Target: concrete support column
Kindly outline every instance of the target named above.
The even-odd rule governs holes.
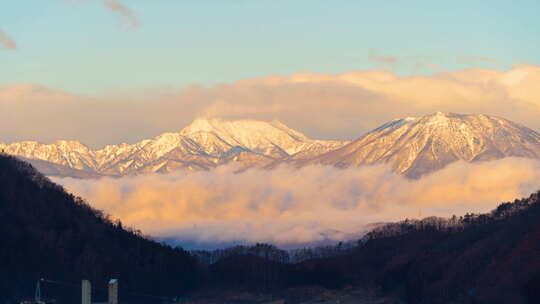
[[[91,299],[91,285],[90,281],[86,280],[82,280],[82,304],[92,304]]]

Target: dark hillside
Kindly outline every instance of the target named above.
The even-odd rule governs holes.
[[[457,221],[435,222],[425,226],[416,227],[412,232],[392,237],[378,239],[373,245],[388,244],[402,252],[390,252],[388,260],[383,263],[384,274],[379,278],[385,289],[402,288],[406,290],[405,295],[411,299],[453,299],[469,299],[483,303],[535,303],[539,299],[538,290],[531,287],[540,274],[540,195],[536,193],[529,198],[501,205],[490,214],[465,216]],[[404,278],[404,282],[399,282],[396,277]]]
[[[120,222],[111,222],[103,213],[92,208],[81,199],[65,192],[63,188],[51,182],[28,164],[0,153],[0,302],[32,296],[36,280],[41,277],[56,281],[80,283],[81,278],[90,278],[96,287],[105,287],[109,278],[117,278],[121,280],[122,290],[131,290],[146,294],[176,296],[194,289],[200,281],[197,263],[190,254],[180,249],[172,248],[144,238],[139,232],[123,229]],[[62,288],[51,286],[44,286],[45,293],[60,299],[62,303],[80,301],[80,287]]]
[[[334,273],[334,277],[344,282],[353,282],[379,288],[383,294],[395,294],[405,299],[409,303],[448,303],[455,300],[461,303],[537,303],[540,298],[540,217],[540,193],[535,193],[528,198],[509,203],[502,204],[490,214],[472,215],[450,219],[428,218],[421,221],[405,221],[384,226],[370,233],[351,254],[339,257],[310,261],[301,264],[307,269],[331,269]]]

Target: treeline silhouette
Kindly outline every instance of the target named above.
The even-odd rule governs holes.
[[[286,251],[269,244],[256,244],[252,246],[237,246],[221,250],[188,252],[149,240],[136,230],[124,228],[120,222],[113,222],[102,212],[92,208],[81,199],[70,194],[40,174],[29,165],[10,156],[0,155],[0,302],[12,303],[17,299],[32,295],[35,281],[41,277],[59,281],[79,283],[81,278],[104,283],[112,277],[121,279],[121,290],[134,291],[143,294],[171,296],[238,291],[274,293],[295,287],[314,286],[329,288],[340,288],[351,285],[363,287],[402,299],[407,303],[537,303],[540,295],[540,192],[534,193],[530,197],[503,204],[488,214],[468,214],[447,219],[431,217],[420,220],[408,220],[378,226],[358,241],[315,248],[308,248]],[[54,295],[62,303],[74,303],[80,301],[80,290],[49,286],[47,292]]]
[[[208,265],[216,263],[226,258],[237,255],[247,255],[256,256],[268,260],[285,264],[298,263],[308,260],[339,256],[349,253],[356,247],[357,242],[340,242],[334,245],[310,247],[305,247],[296,249],[286,250],[281,249],[274,245],[265,243],[257,243],[254,245],[239,245],[222,249],[210,250],[195,250],[189,251],[203,264]]]

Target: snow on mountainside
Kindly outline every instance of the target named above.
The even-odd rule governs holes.
[[[391,121],[369,132],[354,142],[313,140],[277,121],[267,122],[251,120],[226,121],[219,119],[198,119],[177,133],[167,133],[133,144],[110,145],[98,150],[94,150],[76,141],[57,141],[51,144],[43,144],[28,141],[9,144],[0,143],[0,151],[26,158],[47,175],[82,177],[93,177],[102,175],[117,176],[158,172],[163,173],[179,170],[208,170],[224,164],[237,164],[240,170],[256,167],[270,169],[285,163],[301,166],[316,164],[332,165],[339,167],[352,167],[375,164],[390,164],[395,172],[415,177],[437,170],[456,160],[474,161],[496,159],[512,156],[540,159],[540,134],[532,130],[502,118],[484,115],[464,115],[438,112],[434,114],[416,118],[412,117]]]
[[[336,141],[313,140],[277,121],[268,122],[249,120],[226,121],[219,119],[198,119],[177,133],[164,133],[152,139],[147,139],[134,144],[109,145],[99,150],[94,150],[76,141],[57,141],[51,144],[43,144],[33,141],[19,142],[8,144],[0,143],[0,149],[10,154],[26,158],[46,174],[53,175],[83,177],[103,175],[120,176],[130,174],[139,174],[157,172],[169,172],[182,169],[187,170],[207,170],[223,164],[238,163],[242,169],[254,166],[262,167],[278,160],[313,156],[330,151],[343,146],[348,142]]]
[[[377,128],[355,141],[343,147],[307,160],[298,160],[297,165],[319,164],[332,165],[340,167],[353,167],[374,164],[390,164],[395,172],[403,173],[410,177],[417,177],[444,167],[448,164],[457,160],[473,161],[497,159],[507,157],[517,157],[540,158],[540,134],[530,129],[502,118],[484,115],[465,115],[437,112],[437,113],[417,118],[410,117],[389,122]]]
[[[308,138],[303,134],[289,128],[285,125],[278,121],[268,122],[249,120],[226,121],[218,119],[207,120],[197,119],[190,125],[182,130],[180,134],[194,139],[208,147],[215,147],[212,151],[215,156],[221,156],[233,146],[242,147],[257,153],[277,158],[288,157],[307,150],[317,149],[319,148],[328,150],[343,145],[343,142],[337,141],[326,141],[312,140]]]

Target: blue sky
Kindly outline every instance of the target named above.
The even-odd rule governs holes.
[[[502,69],[521,63],[540,64],[540,2],[536,0],[504,1],[408,1],[310,0],[119,0],[135,13],[141,24],[135,29],[127,29],[120,16],[104,6],[102,0],[5,0],[0,2],[0,28],[17,43],[16,50],[0,50],[0,84],[31,82],[81,94],[100,94],[110,91],[135,88],[182,87],[192,84],[208,85],[273,74],[289,74],[298,72],[334,73],[370,69],[387,69],[402,75],[423,74],[469,67],[484,67]]]

